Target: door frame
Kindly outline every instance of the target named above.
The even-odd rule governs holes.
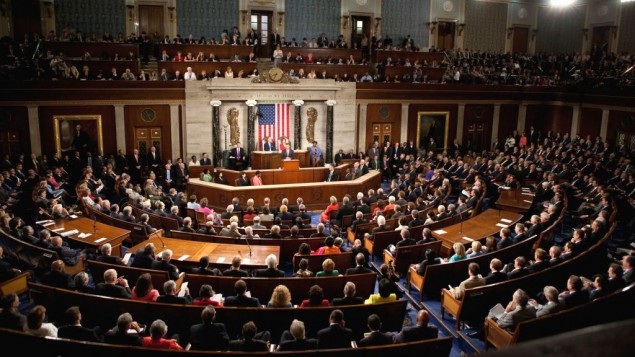
[[[135,33],[139,36],[141,32],[140,23],[140,10],[142,6],[146,6],[161,7],[163,14],[162,25],[161,23],[162,29],[162,34],[160,31],[159,35],[161,39],[168,33],[168,26],[166,22],[168,16],[167,11],[166,4],[164,3],[148,1],[143,1],[138,3],[137,2],[136,13],[136,20],[139,25],[135,26],[136,30]],[[147,31],[148,36],[152,36],[152,32],[151,34],[150,31]],[[125,34],[126,36],[129,34]]]

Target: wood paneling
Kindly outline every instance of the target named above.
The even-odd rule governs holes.
[[[525,131],[529,131],[531,125],[533,125],[535,129],[543,133],[547,133],[550,129],[554,133],[570,133],[572,121],[573,108],[570,106],[544,105],[528,105],[525,126]]]
[[[578,127],[579,128],[578,132],[581,137],[585,137],[590,134],[592,138],[599,136],[601,128],[602,110],[597,108],[581,108],[580,115],[580,123]]]
[[[116,131],[114,106],[89,106],[84,107],[76,106],[41,106],[39,110],[40,139],[43,153],[51,155],[55,152],[54,127],[53,117],[63,115],[101,115],[102,119],[102,131],[104,154],[116,153]]]
[[[42,33],[42,28],[40,10],[40,0],[11,0],[11,10],[13,17],[13,25],[14,37],[20,42],[22,42],[23,36],[27,33],[31,38],[34,33]],[[3,0],[2,7],[6,6]],[[6,23],[2,26],[9,26]]]
[[[158,33],[160,38],[162,38],[164,34],[164,10],[163,6],[149,5],[139,5],[139,25],[140,23],[139,32],[145,32],[149,35],[153,34],[156,32]]]
[[[401,104],[369,104],[367,108],[366,129],[366,140],[363,147],[365,152],[368,150],[373,142],[373,124],[379,124],[390,125],[391,142],[398,140],[402,142],[405,141],[401,136]],[[380,140],[380,146],[383,141],[384,140]],[[382,133],[386,131],[382,129]]]
[[[417,128],[418,112],[449,112],[448,139],[447,143],[450,145],[456,137],[458,110],[458,106],[453,104],[424,104],[420,105],[410,105],[408,115],[408,134],[407,141],[416,141],[417,137]],[[442,143],[436,143],[440,146]]]
[[[489,148],[491,141],[491,134],[494,106],[492,105],[474,105],[470,104],[465,106],[464,115],[463,144],[467,143],[468,138],[471,138],[472,148],[476,151]],[[479,134],[476,135],[472,135],[471,128]]]
[[[519,106],[515,104],[504,104],[506,105],[501,105],[499,127],[497,135],[500,142],[504,142],[508,135],[512,133],[516,129],[519,111]]]
[[[606,139],[610,142],[611,145],[614,145],[616,140],[616,135],[618,131],[635,134],[635,112],[617,111],[611,110],[609,114],[607,137]]]
[[[126,128],[126,151],[131,153],[135,146],[134,139],[135,128],[160,128],[162,133],[161,142],[162,149],[160,155],[161,159],[164,161],[172,156],[172,146],[171,139],[172,135],[178,135],[178,133],[171,133],[170,109],[169,105],[127,105],[124,109]],[[143,120],[142,113],[146,108],[154,111],[155,120],[149,121]]]
[[[31,153],[31,146],[29,125],[27,107],[2,107],[0,110],[0,133],[2,133],[2,146],[0,146],[0,156],[3,156],[8,153],[14,156],[20,152],[27,153]],[[16,134],[16,137],[9,142],[9,133]],[[41,153],[35,153],[39,155]]]
[[[513,53],[523,54],[527,53],[528,47],[529,32],[529,28],[525,27],[514,27],[513,32]]]

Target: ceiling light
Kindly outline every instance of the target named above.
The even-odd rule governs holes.
[[[575,1],[576,0],[550,0],[550,5],[554,7],[564,7],[572,5]]]

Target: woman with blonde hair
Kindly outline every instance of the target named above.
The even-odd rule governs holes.
[[[278,308],[287,308],[292,307],[291,300],[291,294],[288,288],[284,285],[279,285],[274,288],[270,301],[268,302],[267,307]]]
[[[339,205],[335,196],[331,196],[330,199],[330,204],[326,207],[325,211],[322,212],[320,216],[320,222],[325,223],[329,223],[331,218],[330,219],[331,212],[339,210]]]
[[[449,262],[455,262],[461,260],[463,260],[467,258],[465,249],[464,245],[458,242],[453,244],[453,249],[455,253],[448,261]]]
[[[317,273],[316,276],[317,277],[339,276],[339,271],[335,269],[335,263],[332,259],[328,258],[323,261],[322,266],[323,270]]]
[[[476,240],[472,242],[471,247],[466,252],[468,260],[469,259],[486,253],[486,249],[483,249],[482,244],[482,243]]]

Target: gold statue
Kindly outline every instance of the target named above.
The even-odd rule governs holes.
[[[307,116],[308,118],[305,132],[307,141],[310,143],[313,143],[315,134],[315,122],[317,121],[318,115],[316,108],[310,106],[307,110]]]
[[[239,113],[237,107],[231,107],[227,112],[227,121],[230,126],[230,142],[232,146],[240,141],[240,130],[238,121]]]

